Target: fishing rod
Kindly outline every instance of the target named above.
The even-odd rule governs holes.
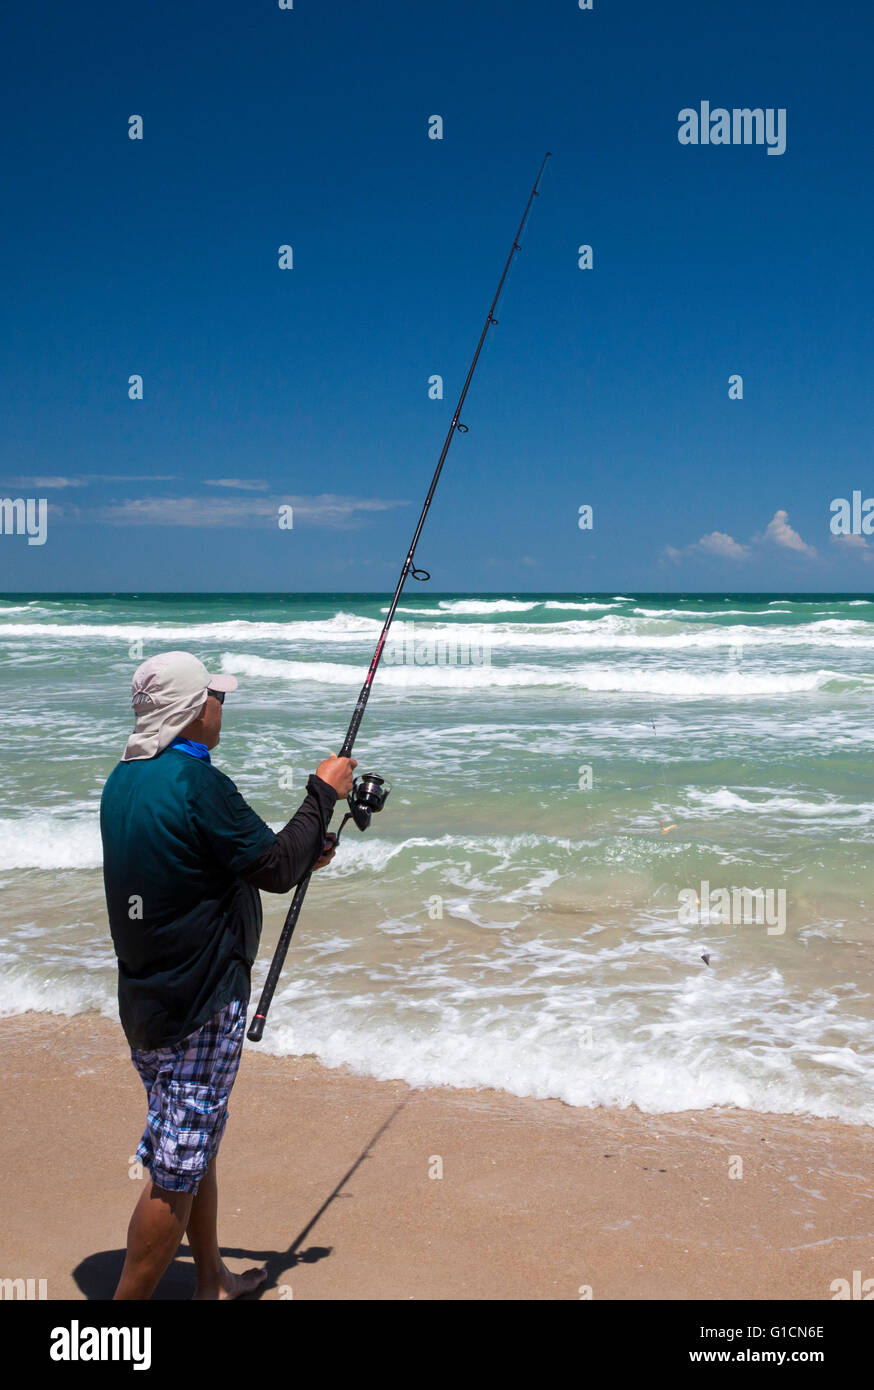
[[[414,554],[455,432],[468,433],[468,428],[459,419],[489,328],[498,324],[494,313],[514,256],[520,248],[520,239],[550,154],[546,152],[528,200],[487,316],[438,460],[434,474],[366,677],[358,698],[339,756],[349,758],[369,699],[373,679],[380,661],[388,632],[408,576],[422,582],[431,578],[429,572],[414,566]],[[247,1036],[254,1043],[262,1038],[266,1019],[308,888],[313,870],[312,866],[298,884],[288,911]],[[361,832],[368,828],[373,814],[383,809],[391,788],[382,777],[369,772],[355,779],[348,801],[349,808],[335,837],[337,842],[347,821],[351,818]]]

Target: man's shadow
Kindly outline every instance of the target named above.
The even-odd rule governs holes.
[[[265,1268],[267,1279],[253,1292],[241,1296],[239,1301],[257,1301],[270,1289],[277,1287],[279,1276],[299,1264],[315,1263],[333,1254],[333,1247],[310,1246],[302,1250],[303,1242],[328,1208],[341,1194],[344,1187],[406,1104],[405,1100],[397,1105],[312,1217],[284,1251],[228,1247],[221,1247],[222,1257],[247,1259]],[[110,1300],[115,1291],[125,1258],[125,1249],[97,1252],[85,1258],[73,1269],[73,1277],[87,1300]],[[190,1300],[195,1290],[195,1271],[188,1245],[182,1245],[152,1295],[154,1301]]]

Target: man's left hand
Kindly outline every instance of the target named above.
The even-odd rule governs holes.
[[[337,846],[337,835],[333,832],[328,832],[326,838],[321,855],[315,863],[313,867],[313,871],[323,868],[332,860],[335,854]]]

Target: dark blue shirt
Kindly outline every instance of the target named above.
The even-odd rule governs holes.
[[[131,1047],[150,1048],[172,1045],[190,1034],[234,998],[249,999],[251,967],[257,952],[263,918],[256,881],[272,891],[285,891],[307,871],[321,849],[335,799],[334,791],[314,775],[309,779],[307,800],[279,836],[250,807],[227,776],[208,761],[169,748],[151,759],[118,763],[104,786],[100,815],[104,854],[104,880],[110,927],[119,965],[118,997],[121,1022]]]

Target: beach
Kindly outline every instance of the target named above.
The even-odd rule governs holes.
[[[244,1295],[248,1301],[594,1302],[582,1363],[670,1374],[677,1362],[785,1363],[859,1361],[866,1325],[830,1303],[874,1300],[874,493],[871,475],[871,242],[870,7],[604,5],[443,5],[439,17],[409,4],[158,4],[140,7],[9,6],[4,319],[0,356],[6,444],[0,502],[0,1299],[27,1305],[22,1364],[121,1360],[165,1378],[253,1375],[262,1380],[319,1353],[261,1312],[246,1338],[183,1330],[173,1304]],[[205,1167],[201,1201],[166,1201],[135,1157],[138,1146],[173,1193]],[[218,1141],[218,1235],[234,1278],[216,1258],[212,1157]],[[155,1321],[154,1361],[133,1352]]]
[[[315,876],[259,1047],[246,1046],[220,1159],[220,1236],[236,1270],[266,1259],[270,1276],[265,1298],[716,1300],[828,1299],[872,1276],[872,892],[869,752],[874,600],[853,596],[578,594],[410,598],[355,749],[360,769],[387,777],[392,796],[365,835],[347,826],[334,862]],[[241,682],[227,702],[215,762],[275,829],[299,806],[308,772],[340,743],[340,732],[385,613],[385,595],[7,595],[0,605],[3,784],[0,794],[0,1057],[4,1076],[2,1150],[6,1183],[0,1276],[46,1279],[50,1298],[111,1295],[141,1175],[131,1161],[145,1122],[144,1098],[117,1021],[116,970],[103,892],[97,803],[130,728],[130,676],[142,658],[183,647]],[[251,986],[258,997],[288,900],[263,892],[264,928]],[[183,1254],[158,1296],[189,1297],[193,1271]]]
[[[870,1129],[812,1118],[727,1109],[652,1115],[631,1109],[584,1108],[485,1089],[419,1088],[323,1067],[311,1057],[275,1057],[246,1045],[219,1159],[219,1239],[232,1270],[264,1262],[270,1275],[263,1299],[728,1300],[831,1299],[833,1281],[874,1277],[874,1142]],[[5,1190],[0,1276],[45,1279],[48,1299],[110,1298],[120,1267],[127,1223],[142,1182],[129,1169],[145,1117],[144,1098],[118,1026],[93,1014],[67,1018],[29,1012],[0,1022],[3,1106],[0,1151]],[[193,1290],[192,1266],[184,1246],[154,1297],[185,1300]]]

